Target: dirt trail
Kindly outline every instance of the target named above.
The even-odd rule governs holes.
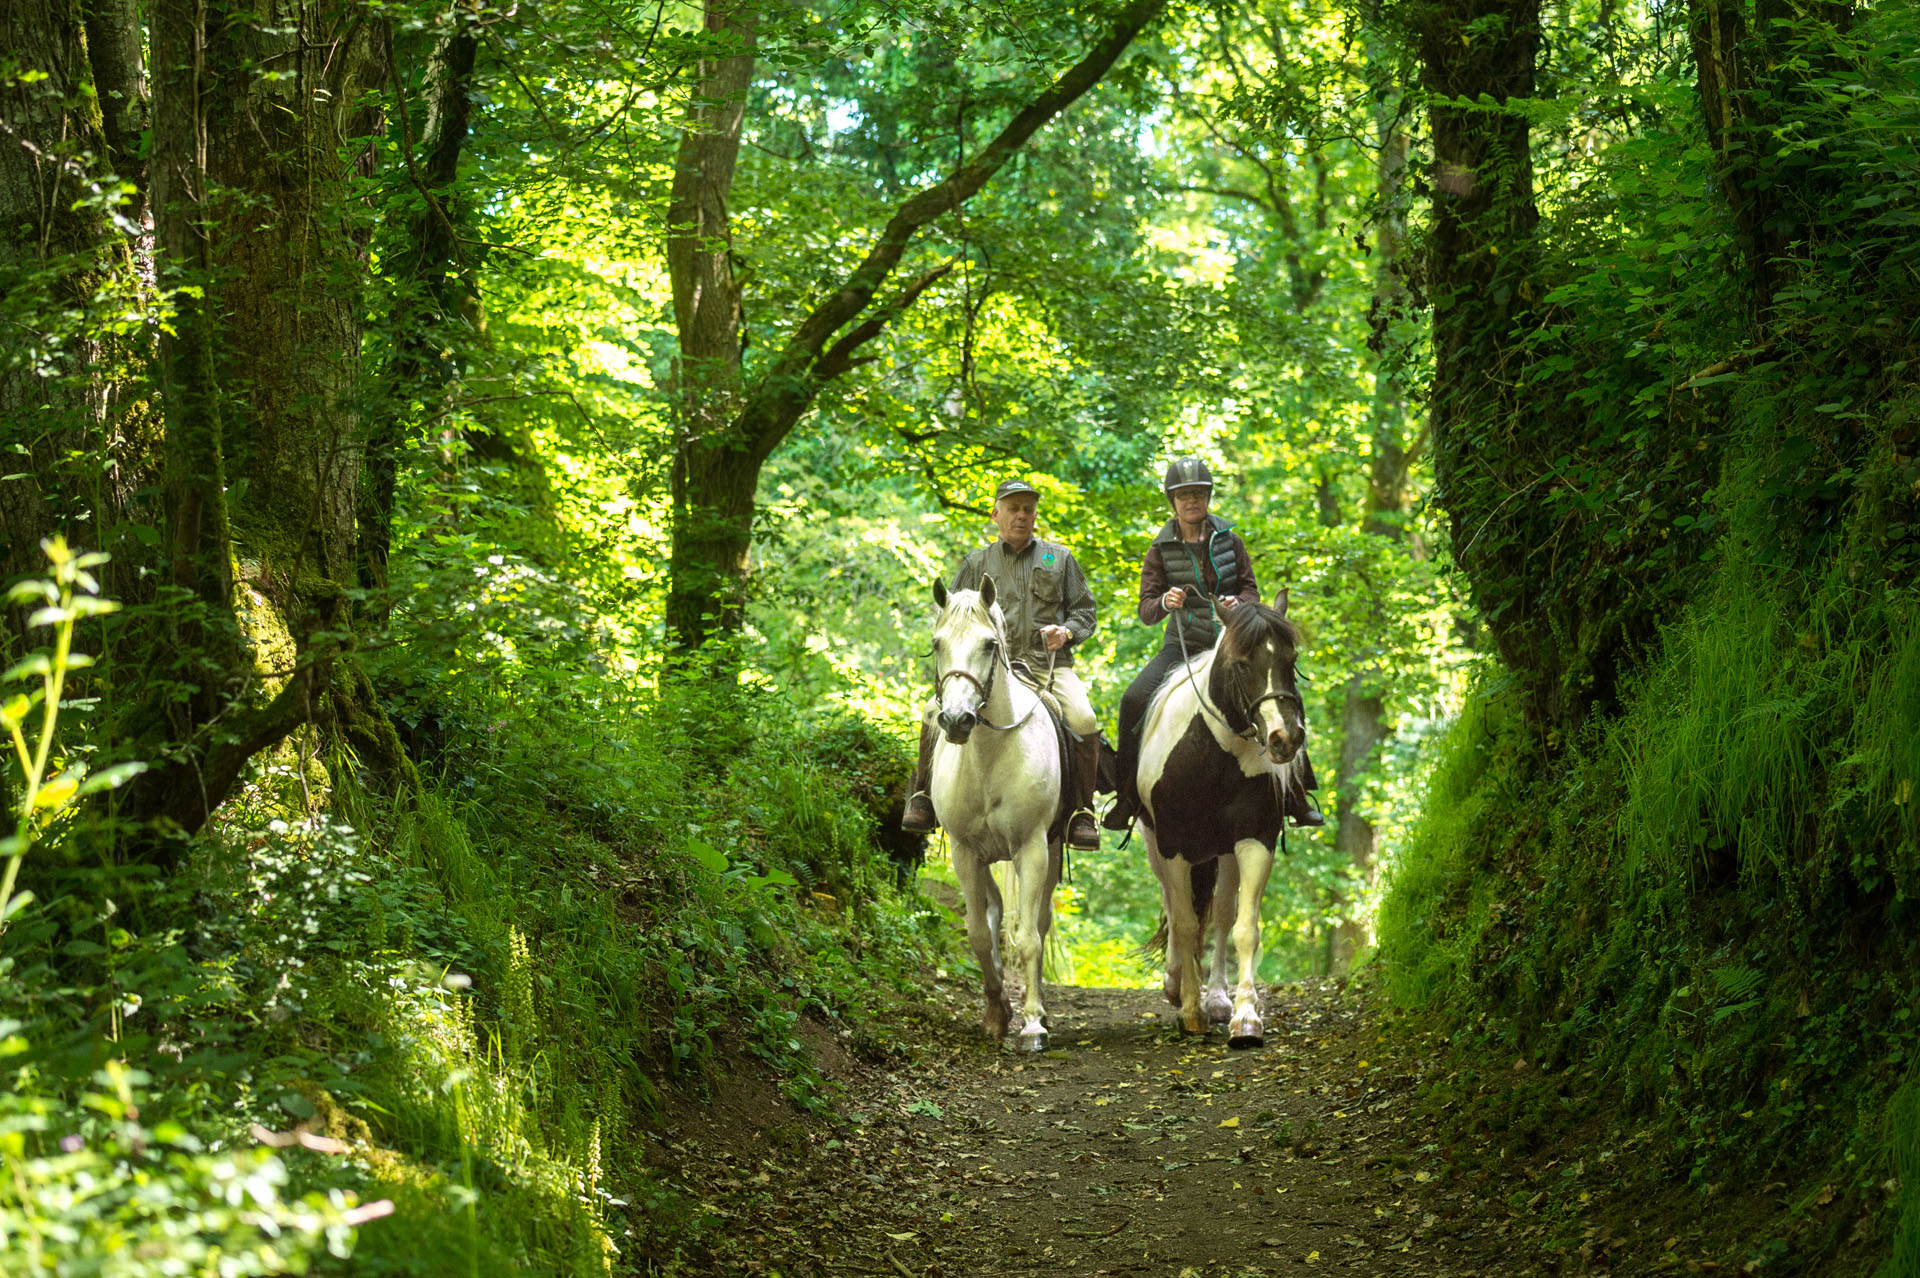
[[[949,981],[937,993],[929,1033],[947,1036],[917,1066],[888,1073],[847,1065],[843,1111],[854,1120],[831,1131],[773,1116],[739,1097],[698,1118],[656,1151],[707,1223],[689,1271],[798,1275],[854,1273],[950,1278],[989,1273],[1227,1275],[1305,1274],[1335,1269],[1369,1274],[1504,1275],[1530,1271],[1509,1259],[1514,1216],[1492,1192],[1470,1190],[1413,1113],[1418,1061],[1388,1059],[1388,1043],[1369,1028],[1358,996],[1331,981],[1280,986],[1269,994],[1266,1046],[1232,1052],[1220,1032],[1199,1040],[1180,1035],[1158,991],[1058,988],[1049,991],[1054,1050],[1026,1058],[971,1038],[978,1002],[967,987]]]

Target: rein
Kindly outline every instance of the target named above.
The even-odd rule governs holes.
[[[1183,627],[1176,618],[1173,625],[1182,652],[1183,666],[1189,683],[1194,689],[1200,709],[1222,729],[1232,735],[1253,743],[1258,743],[1257,730],[1251,722],[1245,730],[1235,730],[1225,721],[1224,716],[1210,706],[1209,700],[1194,678],[1191,659],[1188,650]],[[1195,593],[1208,602],[1210,608],[1218,619],[1218,608],[1212,598],[1195,588]],[[1256,709],[1264,700],[1277,699],[1278,694],[1269,693],[1255,702],[1250,709]],[[1224,619],[1219,622],[1224,627]]]

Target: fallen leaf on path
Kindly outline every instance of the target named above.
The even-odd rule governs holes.
[[[1240,1124],[1240,1119],[1237,1115],[1223,1120],[1216,1125],[1221,1128],[1238,1128]]]

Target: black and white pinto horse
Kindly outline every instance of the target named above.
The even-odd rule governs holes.
[[[1287,593],[1282,591],[1273,608],[1245,602],[1221,613],[1224,624],[1213,649],[1173,672],[1148,705],[1137,774],[1146,847],[1161,888],[1168,934],[1165,990],[1187,1032],[1204,1033],[1211,1018],[1228,1020],[1230,1046],[1258,1046],[1265,1036],[1255,977],[1260,958],[1260,904],[1280,841],[1293,774],[1306,738],[1304,708],[1295,683],[1298,634],[1286,617]],[[1216,921],[1224,942],[1229,924],[1239,972],[1228,1006],[1224,988],[1225,944],[1216,947],[1217,1010],[1203,1008],[1199,950],[1210,907],[1222,915]]]
[[[986,1032],[996,1040],[1005,1036],[1014,1010],[1005,994],[999,947],[1004,902],[990,866],[1010,860],[1014,875],[1014,948],[1025,991],[1017,1046],[1028,1051],[1044,1051],[1049,1040],[1041,991],[1045,939],[1052,920],[1052,898],[1063,868],[1061,840],[1048,836],[1059,815],[1064,778],[1058,732],[1038,693],[1013,672],[1008,660],[1004,617],[990,576],[977,591],[948,591],[936,580],[933,594],[940,609],[932,635],[940,734],[930,759],[930,798],[942,826],[947,830],[955,873],[964,895],[968,936],[983,975]]]

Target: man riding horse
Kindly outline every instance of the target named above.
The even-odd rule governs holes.
[[[1073,648],[1092,634],[1097,606],[1079,564],[1063,545],[1034,536],[1040,492],[1022,480],[1009,480],[999,486],[991,515],[1000,536],[993,544],[972,551],[952,579],[951,590],[978,590],[986,576],[993,579],[996,598],[1005,616],[1009,660],[1024,664],[1026,677],[1035,687],[1051,688],[1067,727],[1076,739],[1071,746],[1068,846],[1081,852],[1098,849],[1099,835],[1092,809],[1098,761],[1098,726],[1084,684],[1073,669]],[[935,733],[930,710],[922,722],[918,761],[901,828],[912,833],[929,833],[939,825],[928,790],[929,757]]]

